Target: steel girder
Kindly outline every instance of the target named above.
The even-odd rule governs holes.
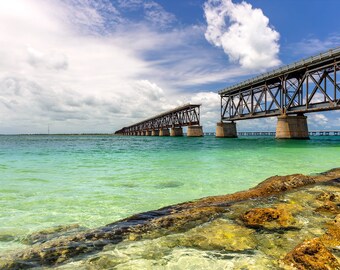
[[[282,115],[283,114],[296,114],[320,111],[336,110],[340,108],[340,88],[339,81],[340,59],[338,58],[331,62],[316,65],[312,68],[307,66],[279,76],[266,79],[255,85],[246,86],[235,91],[220,93],[221,99],[221,120],[229,121],[256,118]]]
[[[130,126],[122,129],[115,132],[117,134],[127,134],[137,132],[146,131],[159,130],[163,128],[170,128],[187,126],[196,125],[200,124],[200,105],[187,104],[187,105],[182,106],[170,111],[161,114]]]

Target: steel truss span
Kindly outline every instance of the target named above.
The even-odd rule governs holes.
[[[163,113],[130,126],[122,128],[122,129],[115,132],[115,134],[127,134],[135,132],[146,131],[159,130],[167,128],[173,128],[187,126],[200,125],[200,104],[187,104],[185,105]]]
[[[229,121],[291,114],[299,114],[311,112],[334,110],[340,109],[340,87],[339,83],[340,57],[340,47],[326,53],[300,61],[292,65],[287,66],[274,71],[225,89],[219,92],[221,99],[221,120]]]

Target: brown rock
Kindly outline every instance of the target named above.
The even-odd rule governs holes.
[[[340,264],[337,260],[333,255],[324,245],[317,237],[313,239],[304,241],[293,249],[290,253],[288,253],[282,261],[286,264],[292,266],[300,270],[321,270],[340,269]]]
[[[323,192],[317,196],[316,199],[320,201],[327,201],[336,202],[340,202],[340,197],[339,195],[332,192]]]
[[[326,213],[335,214],[339,214],[340,212],[338,207],[334,202],[330,201],[326,201],[326,202],[315,210],[317,212]]]
[[[290,213],[286,209],[279,207],[281,208],[255,208],[248,211],[243,215],[242,214],[241,219],[246,226],[257,228],[276,229],[284,229],[293,228],[296,223],[294,219]]]
[[[325,234],[320,237],[320,239],[324,244],[326,247],[331,248],[337,249],[340,245],[340,215],[337,215],[335,219],[331,222],[326,225],[327,230]]]

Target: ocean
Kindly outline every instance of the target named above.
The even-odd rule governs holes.
[[[241,137],[237,139],[220,139],[210,136],[199,138],[177,137],[140,137],[108,136],[27,135],[23,136],[0,136],[0,255],[26,246],[20,240],[37,231],[61,225],[77,224],[82,227],[92,228],[104,225],[137,213],[207,196],[225,194],[247,189],[274,175],[284,175],[296,173],[313,174],[325,171],[340,166],[340,136],[315,136],[308,140],[276,140],[272,137]]]

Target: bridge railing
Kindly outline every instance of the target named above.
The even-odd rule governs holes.
[[[225,89],[219,92],[221,99],[221,121],[230,121],[273,116],[285,114],[295,114],[320,111],[336,110],[340,109],[340,85],[339,81],[340,71],[340,47],[325,53],[303,60],[295,64],[287,66],[269,73],[264,74],[255,78]]]

